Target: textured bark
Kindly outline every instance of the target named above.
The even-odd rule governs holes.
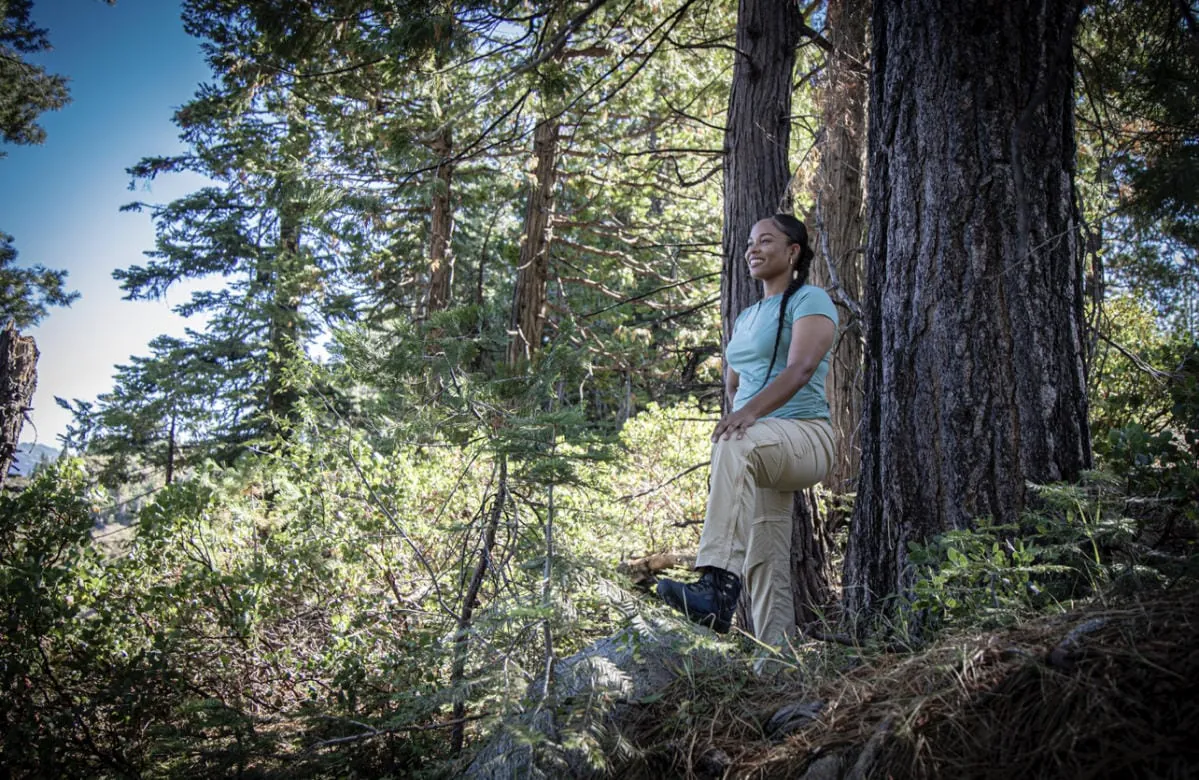
[[[724,259],[722,278],[722,347],[727,344],[736,316],[744,309],[761,299],[761,285],[750,277],[744,258],[746,241],[754,223],[777,212],[786,195],[790,177],[788,155],[794,58],[800,31],[800,18],[794,5],[773,0],[739,0],[733,79],[724,138],[724,221],[722,239]]]
[[[447,127],[437,138],[433,146],[440,159],[436,172],[436,181],[432,204],[429,248],[430,276],[426,304],[426,313],[444,310],[451,300],[454,263],[451,241],[453,231],[452,182],[453,171],[451,131]]]
[[[552,221],[556,180],[556,160],[559,125],[557,120],[547,118],[538,123],[534,134],[535,178],[528,197],[517,278],[514,293],[507,361],[511,367],[531,358],[539,347],[544,329],[546,306],[546,292],[549,268],[549,253],[552,240]]]
[[[797,626],[809,626],[822,618],[835,601],[830,585],[832,577],[832,565],[830,553],[834,546],[830,525],[820,513],[814,488],[796,493],[793,505],[793,529],[791,549],[791,570],[795,617]]]
[[[36,365],[39,355],[34,339],[19,334],[11,320],[0,333],[0,488],[2,488],[13,460],[19,440],[26,413],[30,408],[37,381]]]
[[[853,492],[859,464],[863,355],[863,333],[860,312],[864,230],[867,70],[867,33],[870,5],[866,0],[828,0],[826,37],[833,46],[826,64],[822,112],[823,138],[819,148],[820,160],[814,183],[814,253],[811,283],[827,288],[838,305],[840,333],[826,381],[832,425],[837,436],[838,448],[833,470],[823,484],[835,493]]]
[[[887,596],[907,591],[912,581],[906,546],[946,530],[970,527],[981,516],[1013,522],[1024,505],[1026,481],[1071,480],[1090,464],[1082,319],[1083,286],[1073,186],[1072,41],[1080,0],[884,0],[874,4],[869,146],[870,225],[866,261],[866,373],[861,474],[846,562],[845,599],[850,615],[864,621],[887,610]]]

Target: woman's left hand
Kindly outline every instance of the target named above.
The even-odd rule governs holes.
[[[744,437],[746,429],[755,423],[759,417],[743,409],[727,415],[718,422],[710,439],[714,442],[722,436],[727,441],[735,432],[737,440]]]

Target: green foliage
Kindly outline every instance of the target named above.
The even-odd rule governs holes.
[[[66,290],[64,285],[68,272],[48,270],[39,264],[25,269],[14,265],[17,253],[12,244],[13,237],[0,231],[0,328],[11,319],[19,329],[38,325],[47,315],[48,306],[68,306],[79,298],[79,293]]]
[[[1199,92],[1193,75],[1199,67],[1199,48],[1195,44],[1196,7],[1193,2],[1111,0],[1086,6],[1076,48],[1082,97],[1077,110],[1083,195],[1097,258],[1103,266],[1095,269],[1126,292],[1134,292],[1164,319],[1194,335],[1198,332],[1199,278],[1196,254],[1199,249],[1199,194],[1194,173],[1199,163]]]
[[[1199,247],[1199,195],[1193,174],[1199,167],[1199,152],[1194,143],[1199,131],[1199,94],[1194,77],[1199,58],[1195,42],[1195,9],[1193,3],[1111,1],[1090,6],[1085,16],[1083,72],[1088,87],[1103,91],[1103,96],[1093,95],[1101,112],[1125,122],[1118,130],[1108,163],[1115,180],[1128,187],[1126,206],[1137,220],[1162,228],[1165,238],[1179,241],[1193,251]]]
[[[910,605],[925,626],[960,624],[988,627],[1007,624],[1034,613],[1050,610],[1103,590],[1116,576],[1122,564],[1114,560],[1111,553],[1136,537],[1139,529],[1136,522],[1120,514],[1118,496],[1098,474],[1091,484],[1036,486],[1041,508],[1025,515],[1019,525],[998,525],[983,521],[974,528],[945,532],[925,544],[909,543],[910,558],[916,570]]]
[[[5,0],[0,15],[0,84],[5,85],[0,95],[0,143],[37,144],[44,140],[45,132],[36,122],[38,115],[47,110],[55,110],[65,105],[69,99],[65,77],[47,74],[45,69],[26,61],[25,55],[35,54],[50,48],[46,30],[36,27],[31,18],[32,0]],[[0,159],[6,154],[0,149]]]
[[[169,685],[156,661],[129,644],[117,626],[97,615],[96,609],[103,606],[103,560],[91,543],[92,504],[79,460],[64,459],[41,473],[20,496],[0,495],[0,590],[4,619],[0,647],[0,722],[3,728],[0,755],[6,770],[17,776],[122,776],[134,772],[126,754],[143,742],[138,728],[150,712],[161,712],[161,696]],[[121,623],[128,623],[136,617],[124,611]],[[119,610],[121,605],[106,605],[109,613]]]
[[[665,531],[672,521],[697,513],[703,470],[707,421],[689,419],[689,407],[651,408],[628,421],[617,442],[582,435],[574,412],[539,411],[507,387],[496,397],[488,385],[467,385],[449,408],[519,411],[493,425],[490,414],[459,447],[389,438],[385,449],[325,407],[306,409],[296,440],[273,455],[241,459],[234,467],[192,466],[187,477],[153,495],[130,527],[105,529],[105,547],[91,543],[93,516],[78,462],[64,465],[3,506],[6,613],[15,623],[6,630],[7,689],[30,693],[6,700],[8,728],[27,729],[4,741],[10,766],[94,776],[201,777],[252,771],[377,776],[384,766],[431,767],[446,754],[445,732],[434,727],[460,701],[485,729],[515,710],[550,655],[560,659],[611,633],[629,610],[612,579],[617,561],[664,545],[693,544],[699,526]],[[459,635],[465,593],[482,555],[489,557],[471,620]],[[545,366],[571,374],[577,364],[550,349]],[[481,548],[491,518],[499,518],[494,548]],[[314,753],[300,753],[317,742],[347,739]],[[585,742],[591,726],[581,724],[575,736]],[[465,663],[460,679],[452,671],[459,658]],[[500,489],[509,496],[494,515]],[[514,464],[504,478],[500,460]]]
[[[1106,430],[1106,436],[1096,442],[1096,451],[1108,468],[1125,481],[1130,494],[1167,502],[1192,523],[1199,519],[1195,498],[1199,489],[1199,364],[1199,345],[1191,345],[1184,350],[1176,369],[1161,380],[1167,395],[1165,409],[1151,427],[1136,421]]]
[[[1158,316],[1146,303],[1128,295],[1115,295],[1103,304],[1101,326],[1103,338],[1096,346],[1088,379],[1091,428],[1099,456],[1105,455],[1104,442],[1111,431],[1133,424],[1150,431],[1159,431],[1169,423],[1171,412],[1170,377],[1181,364],[1183,356],[1191,341],[1184,334],[1162,328]]]

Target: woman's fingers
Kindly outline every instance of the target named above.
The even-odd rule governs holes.
[[[749,417],[741,412],[737,412],[727,416],[717,423],[711,438],[713,442],[722,437],[727,441],[735,431],[738,439],[744,438],[745,430],[755,422],[756,418]]]

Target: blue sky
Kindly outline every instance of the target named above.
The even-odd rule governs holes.
[[[154,234],[148,213],[119,213],[119,206],[134,200],[167,201],[203,184],[197,176],[173,175],[155,181],[151,188],[131,192],[125,169],[143,157],[182,151],[171,116],[209,76],[197,41],[183,32],[178,3],[171,0],[118,0],[114,7],[95,0],[35,0],[32,15],[37,26],[47,29],[52,49],[31,59],[70,80],[72,102],[60,111],[42,114],[40,122],[49,135],[43,146],[3,146],[8,156],[0,161],[0,230],[13,235],[19,264],[69,270],[68,285],[83,295],[70,309],[55,308],[39,327],[31,330],[40,350],[38,387],[31,416],[34,425],[25,424],[21,440],[55,446],[71,418],[54,403],[54,396],[89,400],[110,388],[114,366],[146,352],[147,341],[162,333],[183,334],[184,322],[169,310],[188,296],[186,290],[172,290],[165,302],[125,302],[111,271],[145,261],[142,252],[153,248]]]

